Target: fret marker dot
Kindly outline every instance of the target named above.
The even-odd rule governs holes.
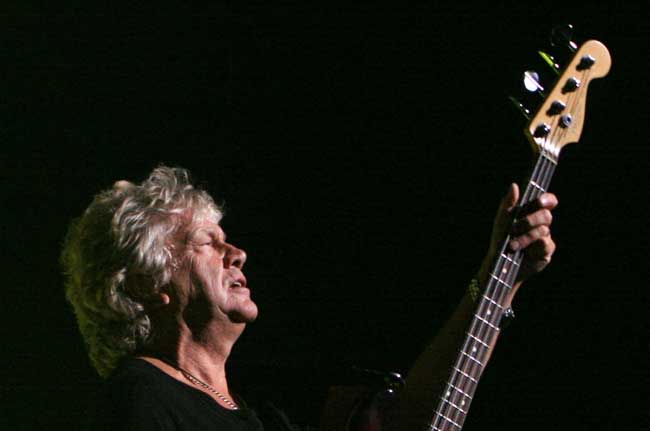
[[[472,352],[477,352],[477,348],[475,347],[473,347],[472,350]]]
[[[503,268],[502,271],[503,274],[507,273],[507,269],[505,268]]]
[[[488,315],[488,316],[492,314],[491,310],[489,309],[488,309],[486,314]]]
[[[465,405],[465,401],[463,399],[461,402],[461,406],[464,406]]]
[[[451,394],[449,391],[446,393],[446,397],[449,397]]]

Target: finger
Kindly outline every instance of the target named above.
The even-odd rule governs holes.
[[[524,252],[525,258],[522,264],[522,270],[519,275],[524,279],[533,274],[542,271],[551,262],[552,256],[555,250],[556,245],[549,235],[540,239],[529,246]]]
[[[495,220],[494,228],[494,232],[500,236],[504,234],[512,220],[512,214],[516,207],[519,197],[519,186],[515,183],[511,183],[506,194],[502,199],[499,206]]]
[[[515,183],[511,183],[508,189],[507,193],[502,200],[501,205],[501,209],[507,212],[511,212],[515,207],[519,199],[519,186]]]
[[[525,232],[542,225],[550,226],[552,222],[553,218],[551,211],[547,209],[541,209],[522,218],[518,218],[513,225],[512,232],[513,234],[518,235],[525,233]]]
[[[509,244],[510,248],[514,251],[524,249],[534,242],[544,237],[550,236],[550,229],[547,225],[542,225],[534,228],[528,231],[524,234],[516,237],[510,240]]]
[[[551,193],[544,193],[532,201],[531,201],[523,205],[522,206],[519,212],[520,215],[532,213],[540,209],[554,209],[558,204],[558,200],[555,194]]]
[[[547,192],[539,196],[537,200],[539,203],[540,208],[553,209],[557,206],[559,202],[557,197],[555,194]]]
[[[525,250],[526,258],[533,262],[550,262],[551,258],[555,251],[556,245],[551,236],[547,236],[541,238],[533,243]]]

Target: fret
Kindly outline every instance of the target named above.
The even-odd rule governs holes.
[[[482,345],[487,348],[489,348],[489,345],[482,340],[480,339],[468,332],[466,332],[467,335]]]
[[[475,383],[478,383],[478,381],[474,378],[468,374],[462,371],[456,367],[453,367],[453,369],[462,375],[470,380]]]
[[[518,263],[514,260],[504,253],[502,253],[501,256],[503,258],[510,262],[515,266],[519,266],[519,263]]]
[[[509,235],[500,243],[500,250],[492,264],[487,282],[478,294],[483,296],[474,307],[474,316],[466,330],[462,346],[456,357],[436,411],[430,416],[431,422],[422,428],[431,431],[460,431],[470,407],[472,399],[483,371],[487,365],[487,358],[500,332],[499,324],[503,317],[508,300],[516,282],[516,278],[522,263],[523,255],[521,251],[509,251],[508,244],[513,237]],[[567,103],[566,115],[575,114],[576,119],[573,125],[565,124],[563,128],[554,128],[550,133],[542,135],[538,133],[539,125],[554,123],[554,113],[549,111],[547,105],[538,111],[527,126],[526,134],[536,150],[537,156],[516,207],[515,215],[526,210],[526,205],[544,193],[549,189],[554,172],[558,164],[560,150],[566,144],[577,141],[581,131],[584,112],[584,101],[586,84],[580,94],[576,93],[577,99]],[[588,83],[589,79],[606,76],[611,64],[611,59],[605,46],[596,41],[589,41],[578,50],[573,58],[571,67],[567,67],[558,81],[562,82],[573,73],[577,65],[579,70],[582,59],[587,58],[584,53],[593,53],[592,58],[598,57],[599,61],[589,72],[592,76],[582,75]],[[556,85],[547,99],[558,98],[563,87]]]
[[[510,289],[513,287],[506,282],[502,280],[498,277],[491,273],[490,272],[490,277],[497,281],[499,283],[509,288]]]
[[[443,397],[440,397],[440,398],[443,402],[448,404],[455,409],[466,415],[468,413],[464,410],[459,406],[454,403]]]
[[[490,304],[481,304],[478,310],[479,312],[487,318],[488,316],[492,316],[493,312],[493,308],[490,307]]]
[[[467,353],[463,351],[461,351],[461,355],[462,354],[467,357],[471,359],[472,361],[476,363],[482,367],[483,365],[482,363],[472,356]]]
[[[539,190],[543,192],[547,191],[541,186],[534,181],[532,180],[530,180],[529,183],[530,184]]]
[[[454,390],[458,392],[470,400],[472,399],[472,397],[464,391],[454,385],[450,383],[447,385],[452,388]]]
[[[461,425],[460,425],[451,419],[444,415],[438,412],[436,412],[436,415],[440,417],[451,424],[459,429],[461,429]]]
[[[494,305],[498,308],[502,310],[503,310],[503,308],[500,304],[496,302],[491,298],[486,295],[483,295],[483,299],[484,298],[490,302],[490,303]]]
[[[476,314],[473,315],[479,320],[486,324],[495,330],[498,331],[501,329],[492,324],[488,321],[482,318]]]
[[[545,161],[549,159],[542,153],[538,159],[535,168],[531,174],[529,180],[529,184],[540,190],[544,192],[544,187],[540,186],[540,181],[543,183],[548,176],[549,170],[552,172],[554,167]],[[531,199],[531,194],[532,190],[528,187],[524,194],[521,202],[524,203]]]
[[[477,353],[478,351],[478,347],[476,344],[472,346],[471,351],[473,353]],[[465,344],[469,345],[470,343],[468,342]]]
[[[474,393],[484,368],[486,359],[491,349],[491,343],[500,333],[499,322],[505,309],[502,301],[514,287],[513,283],[521,266],[522,256],[521,252],[507,252],[507,238],[502,244],[501,253],[493,263],[487,284],[484,288],[472,322],[466,333],[465,341],[458,355],[445,391],[442,396],[429,429],[439,431],[460,431],[471,404],[472,398],[468,393]],[[556,163],[544,156],[539,158],[533,170],[526,188],[518,205],[524,204],[545,192],[548,187]],[[443,421],[452,424],[447,426]]]
[[[473,342],[469,339],[467,339],[464,344],[464,347],[460,350],[461,356],[467,356],[471,361],[475,363],[480,367],[484,367],[485,365],[483,361],[486,357],[486,353],[490,348],[478,344]]]
[[[541,156],[541,157],[545,159],[546,161],[551,162],[552,165],[556,166],[557,164],[557,162],[553,159],[546,155],[546,153],[542,153]]]

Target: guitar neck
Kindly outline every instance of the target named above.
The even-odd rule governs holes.
[[[477,307],[459,352],[430,426],[431,430],[445,431],[450,430],[459,431],[462,427],[491,350],[500,332],[499,326],[506,309],[505,304],[519,271],[523,255],[520,251],[510,252],[507,246],[510,239],[509,234],[502,243],[499,254],[494,262],[487,282],[478,301]],[[557,163],[551,155],[541,152],[532,170],[524,192],[519,203],[519,208],[534,200],[547,190]]]

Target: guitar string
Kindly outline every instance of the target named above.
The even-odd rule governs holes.
[[[492,328],[486,323],[475,318],[470,333],[474,333],[487,344],[491,343],[498,333],[496,329]],[[494,279],[490,278],[485,291],[487,296],[492,298],[501,304],[507,288],[502,286]],[[469,375],[473,375],[478,380],[479,375],[482,371],[482,367],[469,361],[470,360],[461,355],[464,363],[459,368],[463,370]],[[487,309],[489,303],[484,297],[478,308],[477,315],[482,316],[486,321],[495,326],[497,322],[493,312],[491,316],[487,316]],[[471,396],[474,394],[477,387],[477,382],[473,382],[463,375],[465,383],[463,386],[466,393]],[[455,415],[455,422],[462,426],[466,415],[461,412]],[[471,340],[468,336],[462,350],[466,352],[472,352],[468,348],[471,344]],[[510,262],[504,259],[497,259],[496,267],[498,268]],[[484,360],[490,349],[483,346],[480,357]]]
[[[556,124],[550,136],[546,138],[541,150],[539,159],[534,169],[521,201],[525,204],[537,198],[548,189],[557,163],[553,155],[547,155],[550,149],[548,142],[556,142],[558,133],[560,139],[569,132]],[[449,404],[442,401],[440,408],[435,412],[442,414],[436,416],[432,424],[432,429],[438,429],[442,431],[442,427],[449,428],[442,424],[454,425],[443,418],[453,416],[458,419],[457,424],[462,425],[468,410],[463,411]],[[512,286],[516,278],[516,271],[512,271],[512,267],[521,262],[521,253],[518,251],[507,256],[513,261],[499,258],[494,269],[495,275],[505,273],[505,280],[506,286]],[[454,386],[458,385],[463,386],[464,395],[454,390],[451,394],[451,402],[458,407],[458,400],[466,400],[468,405],[476,388],[476,383],[467,386],[472,381],[465,377],[465,385],[461,385],[458,381],[463,380],[460,373],[454,372],[449,382]],[[479,376],[482,371],[482,366],[474,363],[468,358],[461,354],[457,362],[458,368],[465,371],[469,375]],[[485,291],[488,296],[502,303],[506,289],[496,289],[500,282],[491,278]],[[467,352],[467,348],[471,343],[471,337],[466,337],[464,344],[461,351],[471,356],[471,353],[478,353],[473,357],[481,362],[490,350],[486,347],[478,348],[476,352]],[[496,330],[491,331],[485,324],[479,327],[478,338],[492,342],[491,338],[496,335]],[[477,314],[485,317],[481,310],[488,305],[487,301],[483,298],[477,309]],[[575,104],[579,102],[580,97],[570,97],[570,112],[574,112]],[[475,332],[478,319],[474,318],[472,322],[470,333]],[[455,411],[456,415],[450,415],[449,411]],[[495,320],[487,319],[493,325]],[[531,181],[540,187],[534,187]],[[588,73],[583,73],[583,79]],[[479,367],[478,373],[474,370]],[[447,390],[451,389],[448,383]],[[490,333],[490,339],[486,337]],[[479,330],[484,327],[484,331]],[[493,292],[499,290],[499,293]]]
[[[550,157],[554,157],[551,152],[552,150],[551,145],[558,140],[557,135],[562,133],[563,128],[559,125],[561,116],[555,116],[552,121],[551,128],[551,133],[544,139],[543,146],[543,151],[544,151],[550,154]]]
[[[524,205],[540,196],[544,192],[530,183],[533,182],[539,186],[543,191],[547,190],[554,170],[554,164],[548,157],[546,151],[543,150],[540,154],[539,162],[540,168],[539,170],[533,172],[531,176],[530,181],[523,196],[521,201]],[[511,285],[515,282],[517,274],[509,270],[506,274],[506,281]]]
[[[550,180],[554,166],[551,160],[548,159],[544,152],[542,152],[539,160],[535,167],[531,176],[531,181],[534,181],[543,188],[546,189]],[[505,259],[498,259],[497,263],[495,266],[495,272],[499,275],[504,268],[506,269],[506,283],[511,286],[516,276],[514,272],[510,270],[514,264]],[[444,413],[439,410],[437,411],[448,418],[452,416],[462,423],[466,414],[467,410],[463,411],[449,404],[442,401],[442,406],[444,409]],[[481,366],[470,361],[470,359],[461,354],[460,366],[458,368],[465,371],[469,375],[479,376],[473,369],[481,368]],[[472,401],[466,396],[456,391],[449,391],[449,386],[447,389],[451,396],[444,398],[449,399],[456,406],[461,407],[467,404]],[[524,194],[524,198],[532,200],[542,193],[529,183]],[[488,352],[488,348],[483,347],[475,353],[479,353],[478,358],[475,354],[474,357],[480,361],[485,358]],[[467,348],[471,344],[470,337],[467,337],[465,342],[461,351],[471,355]],[[437,424],[433,423],[434,429],[443,429],[441,427],[440,421],[445,419],[437,415],[436,420]],[[501,294],[495,295],[494,291],[491,295],[493,298],[497,296],[500,303],[503,299],[504,293],[508,290],[504,289],[501,289]],[[474,392],[476,384],[474,384],[469,388],[465,385],[460,385],[467,389],[462,391],[471,396],[469,392]],[[452,377],[449,382],[455,385],[453,386],[459,385],[458,380],[453,378],[461,376],[460,373],[454,373],[458,375]],[[481,309],[486,306],[487,301],[483,301],[479,306],[479,310],[477,314],[485,316],[485,313],[481,313]],[[493,318],[492,318],[486,320],[493,324],[498,322]],[[486,328],[485,332],[487,332],[479,338],[486,338],[485,336],[490,331]],[[510,257],[515,257],[515,261],[519,260],[519,256],[515,254]],[[495,287],[493,286],[488,286],[487,293],[491,291],[490,287]],[[450,411],[457,413],[455,414],[449,414]],[[495,283],[487,283],[490,284],[495,285]],[[466,366],[469,362],[469,368]],[[523,198],[521,202],[525,202]],[[486,327],[486,325],[482,325],[481,326]],[[463,401],[468,401],[464,403]]]
[[[469,371],[463,361],[465,358],[460,352],[453,369],[452,375],[443,393],[438,407],[433,413],[434,415],[432,425],[435,429],[442,430],[448,427],[444,424],[458,424],[458,421],[462,421],[462,412],[454,408],[446,401],[450,401],[458,405],[459,396],[455,396],[450,400],[446,393],[457,394],[459,393],[451,387],[460,388],[464,393],[472,392],[471,382],[468,378],[461,374],[461,370]],[[472,326],[475,326],[477,319],[473,319]]]
[[[556,147],[555,143],[564,138],[568,134],[569,128],[567,127],[560,126],[561,116],[557,116],[553,121],[552,130],[550,137],[550,143]],[[583,92],[584,86],[585,85],[578,87],[577,92],[573,92],[568,95],[567,99],[567,104],[568,108],[567,113],[575,112],[576,104],[580,99],[580,97],[574,97]],[[585,78],[585,73],[589,73],[584,71],[580,77],[582,82]],[[546,142],[542,149],[550,148]],[[554,149],[559,150],[558,147]],[[560,153],[557,150],[556,153]]]
[[[547,155],[544,145],[539,158],[531,175],[531,179],[543,189],[547,189],[556,164]],[[454,373],[449,381],[454,387],[462,386],[465,393],[471,397],[470,393],[474,392],[476,384],[469,384],[469,379],[460,379],[461,373]],[[497,274],[501,274],[501,270],[505,269],[506,279],[506,283],[511,286],[516,276],[511,269],[516,263],[503,259],[501,259],[502,264],[497,263],[496,268]],[[466,371],[468,375],[477,375],[473,369],[481,366],[469,361],[472,361],[461,354],[456,368]],[[533,186],[529,183],[526,188],[522,202],[533,199],[540,195],[542,191]],[[460,399],[463,406],[462,400],[471,401],[468,397],[453,390],[450,402],[458,405]],[[488,283],[487,294],[501,302],[506,291],[502,289],[501,293],[496,296],[494,292],[490,293],[493,289],[493,283]],[[438,413],[448,413],[443,416],[449,417],[449,412],[453,406],[448,405],[442,400],[441,405],[442,409],[437,410]],[[474,357],[480,361],[484,359],[489,349],[485,348],[481,348]],[[492,332],[483,324],[484,331],[479,331],[479,338],[483,339],[487,339],[487,335]],[[470,344],[470,337],[467,337],[463,346],[462,351],[470,355],[467,348]],[[453,411],[457,411],[457,417],[464,418],[465,412],[454,409]],[[480,310],[486,306],[487,300],[480,304],[478,314],[483,314]],[[521,258],[515,254],[510,256],[516,262]],[[474,327],[472,332],[476,331],[475,324],[478,320],[475,318],[471,325]],[[465,380],[465,385],[459,383],[459,380]],[[497,321],[488,319],[492,324]],[[491,333],[489,342],[494,334]],[[453,389],[448,385],[447,389]],[[437,421],[441,420],[438,416]]]
[[[473,395],[476,385],[467,377],[460,373],[464,372],[468,376],[479,376],[475,369],[478,365],[474,363],[460,352],[471,355],[471,350],[467,348],[472,344],[470,336],[466,336],[453,369],[452,375],[447,384],[444,391],[438,407],[434,412],[435,416],[432,425],[436,429],[443,429],[443,423],[447,423],[447,419],[451,419],[455,423],[463,422],[465,413],[453,406],[463,405],[463,400],[467,397],[463,394]],[[485,340],[488,345],[494,335],[490,330],[489,326],[475,317],[472,320],[468,333],[473,334],[479,339]],[[502,296],[496,295],[491,291],[495,283],[488,282],[487,290],[487,295],[493,297]],[[477,309],[476,315],[482,315],[486,314],[482,310],[485,306],[486,301],[482,300]],[[480,358],[484,359],[489,348],[482,347]],[[462,394],[453,388],[460,388],[463,392]],[[501,298],[496,298],[497,302]],[[469,397],[466,401],[470,401]]]
[[[460,387],[464,393],[454,391],[450,391],[450,401],[457,406],[463,407],[471,401],[471,397],[475,391],[477,386],[477,382],[470,380],[470,376],[477,381],[482,371],[483,366],[473,361],[471,358],[478,360],[481,364],[485,361],[489,348],[479,344],[469,336],[467,336],[460,350],[459,357],[455,368],[467,374],[466,376],[456,372],[450,380],[455,387]],[[497,331],[488,325],[496,326],[495,314],[487,315],[486,309],[489,303],[486,299],[480,302],[476,312],[476,316],[480,316],[483,320],[476,318],[473,319],[468,333],[474,335],[480,340],[484,340],[487,344],[491,342]],[[456,423],[462,423],[467,410],[463,411],[451,410],[452,406],[445,405],[445,416],[454,418]],[[488,283],[486,291],[488,296],[494,297],[498,302],[502,295],[498,295],[493,292],[493,288],[497,286],[495,283]],[[476,347],[476,352],[473,351],[472,346]],[[455,413],[449,413],[450,410]]]
[[[457,374],[450,379],[455,387],[462,387],[463,392],[469,396],[447,389],[451,396],[451,401],[454,405],[450,405],[442,401],[442,405],[443,409],[437,409],[441,416],[436,416],[436,421],[432,424],[435,428],[442,430],[445,426],[442,424],[447,423],[446,418],[453,420],[453,424],[463,425],[467,410],[458,410],[457,407],[463,407],[471,402],[471,397],[475,391],[477,384],[459,373],[454,373]],[[490,329],[485,323],[477,324],[478,320],[474,319],[470,333],[476,334],[478,338],[491,342],[493,337],[496,335],[496,330]],[[465,372],[469,376],[479,377],[476,368],[480,373],[482,367],[474,363],[468,358],[461,354],[456,368]],[[495,283],[488,283],[487,295],[497,299],[497,301],[502,301],[503,293],[497,294],[493,292],[494,288],[499,286]],[[487,318],[486,320],[493,324],[497,323],[495,318],[487,316],[484,309],[488,301],[483,301],[480,305],[477,314]],[[471,354],[469,347],[471,338],[467,337],[461,351]],[[483,346],[480,350],[479,360],[484,360],[487,354],[489,349]],[[508,263],[505,259],[500,261]]]
[[[544,191],[548,190],[557,161],[557,159],[554,164],[550,159],[554,157],[551,155],[543,168],[543,172],[539,180],[535,179],[535,183],[541,186]],[[568,98],[569,100],[569,112],[575,112],[576,106],[580,101],[582,97],[578,97],[587,89],[584,85],[579,88],[578,92],[570,94]],[[560,124],[555,124],[553,128],[554,132],[551,134],[550,141],[555,142],[567,135],[569,131],[568,128],[558,127]],[[580,77],[582,82],[587,82],[592,69],[587,69]],[[537,197],[543,193],[541,190],[531,189],[530,198],[531,200]],[[547,142],[542,147],[540,156],[545,157],[550,147]],[[524,196],[523,201],[529,198],[529,196]],[[535,173],[533,173],[532,178],[535,178]],[[559,118],[556,122],[559,123]]]
[[[576,113],[576,108],[582,98],[582,94],[587,90],[584,84],[577,88],[576,92],[571,93],[568,97],[568,101],[567,105],[569,106],[568,112]],[[580,76],[580,82],[584,83],[588,77],[589,72],[590,74],[590,69],[582,72]],[[564,131],[563,135],[567,135],[569,131],[567,127]]]
[[[548,190],[555,168],[555,164],[547,157],[545,152],[542,152],[540,156],[541,164],[542,165],[538,176],[532,176],[530,181],[533,181],[541,187],[544,191]],[[527,188],[527,192],[521,202],[528,201],[532,201],[541,195],[543,191],[533,186],[529,185]],[[514,283],[517,274],[510,272],[507,275],[508,285]]]
[[[577,106],[583,98],[583,93],[586,92],[586,86],[584,83],[588,82],[591,74],[591,69],[585,69],[579,76],[580,82],[583,84],[578,87],[576,92],[569,93],[567,106],[570,108],[567,111],[570,113],[575,113]],[[563,127],[559,126],[560,117],[558,118],[557,123],[552,129],[557,133],[552,133],[552,141],[556,142],[560,139],[564,138],[569,132],[569,127]],[[556,137],[558,133],[560,136]]]
[[[583,71],[580,77],[583,84],[579,87],[577,92],[573,94],[573,100],[571,106],[570,112],[575,112],[577,103],[578,105],[583,98],[578,96],[582,96],[582,93],[586,92],[586,85],[583,83],[588,82],[591,73],[591,69],[586,69],[588,70]]]
[[[461,425],[464,421],[467,410],[459,410],[472,400],[464,394],[471,395],[475,392],[476,383],[458,372],[450,379],[452,386],[462,388],[463,394],[457,391],[452,391],[450,387],[447,388],[440,408],[433,424],[435,430],[446,428],[445,424],[449,422],[454,426]],[[491,330],[489,326],[475,318],[469,333],[474,334],[479,339],[491,342],[497,330]],[[482,371],[479,365],[474,363],[461,353],[459,357],[455,368],[464,372],[469,376],[478,377],[478,372]],[[497,294],[494,290],[499,285],[489,282],[486,291],[488,296],[501,302],[503,293]],[[486,307],[487,301],[482,301],[476,314],[483,317],[492,324],[497,323],[493,317],[486,316]],[[472,355],[470,347],[472,343],[468,335],[460,351]],[[489,349],[481,345],[480,353],[472,356],[480,361],[485,359]],[[501,269],[498,262],[502,262],[505,266],[509,261],[500,258],[497,262],[497,275]]]

